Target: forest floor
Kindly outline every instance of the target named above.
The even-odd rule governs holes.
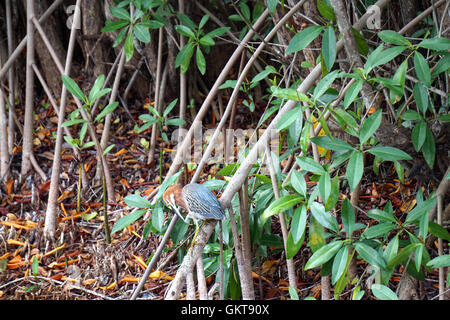
[[[43,229],[49,185],[49,181],[43,182],[35,174],[31,174],[20,184],[14,176],[1,189],[0,202],[0,300],[67,299],[129,299],[162,237],[152,234],[146,239],[141,238],[146,221],[141,219],[113,235],[111,244],[105,244],[103,217],[102,190],[100,185],[89,190],[89,196],[83,199],[81,212],[76,211],[78,172],[79,165],[69,147],[63,152],[58,224],[54,242],[44,241]],[[159,184],[159,164],[154,162],[146,166],[146,153],[139,141],[147,132],[136,134],[133,130],[133,124],[124,112],[119,123],[113,125],[114,131],[111,141],[116,147],[107,157],[111,174],[114,179],[117,203],[111,203],[110,227],[123,215],[131,211],[122,199],[138,190],[144,195],[152,192]],[[374,207],[381,207],[390,200],[397,216],[401,216],[415,205],[415,196],[419,185],[413,181],[399,182],[388,166],[384,177],[368,173],[362,183],[360,207],[365,212]],[[269,248],[268,256],[254,272],[254,282],[257,299],[289,299],[288,280],[284,256],[275,248]],[[40,125],[35,134],[34,151],[44,172],[50,176],[54,148],[52,134],[56,129],[56,114],[42,102],[35,119]],[[169,243],[158,264],[157,270],[151,274],[142,292],[141,299],[163,299],[165,291],[176,273],[179,259],[173,253],[174,243]],[[321,282],[319,268],[303,272],[303,267],[311,253],[305,242],[294,260],[298,273],[298,284],[300,291],[300,298],[313,297],[320,299]],[[421,283],[423,299],[431,299],[437,295],[438,273],[432,273]],[[94,179],[96,162],[94,152],[87,151],[83,160],[89,179]],[[403,269],[394,271],[390,284],[394,292],[402,276]],[[171,146],[159,139],[159,146],[167,151],[163,170],[168,169]],[[18,172],[21,152],[16,149],[11,167],[12,172]],[[370,218],[357,211],[357,221],[369,222]],[[344,291],[340,299],[351,299],[351,290]],[[364,269],[367,264],[362,260],[357,263],[359,268]],[[213,274],[207,280],[208,285],[212,285],[215,279]],[[171,212],[165,216],[165,223],[171,218]],[[366,277],[361,281],[371,281]],[[366,295],[364,299],[374,298]],[[96,128],[101,132],[101,125]]]

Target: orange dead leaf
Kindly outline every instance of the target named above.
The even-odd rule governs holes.
[[[64,248],[65,247],[65,243],[59,247],[56,248],[44,254],[43,257],[49,256],[50,255]]]
[[[11,256],[11,253],[10,252],[6,252],[6,253],[1,256],[0,255],[0,260],[7,258],[10,254]]]
[[[151,187],[145,190],[144,191],[142,194],[145,196],[150,195],[155,189]]]
[[[158,270],[157,270],[153,272],[152,272],[149,277],[154,280],[159,279],[170,281],[174,279],[174,277],[168,275],[162,271]]]
[[[66,266],[67,265],[65,264],[70,265],[79,261],[79,258],[75,258],[77,259],[70,260],[66,262],[58,263],[54,262],[52,263],[48,266],[49,268],[62,267]]]
[[[105,290],[111,290],[115,288],[117,283],[114,281],[114,282],[107,286],[99,287],[100,289]]]
[[[139,282],[139,279],[135,277],[131,276],[125,276],[124,278],[120,280],[119,284],[121,284],[125,282],[131,282],[135,283]]]
[[[8,244],[13,245],[25,246],[25,243],[17,240],[12,239],[8,239],[7,242]]]
[[[9,179],[6,183],[5,185],[6,189],[6,192],[8,196],[10,196],[12,192],[14,184],[14,180],[13,179]]]
[[[69,195],[71,191],[65,190],[65,192],[64,190],[62,194],[57,200],[58,202],[62,201],[64,199],[68,196],[69,196]]]
[[[123,177],[120,181],[120,183],[128,189],[130,188],[130,185],[129,185],[127,180],[124,178]]]
[[[257,273],[253,272],[252,273],[252,277],[253,279],[257,279],[261,278],[261,280],[263,280],[269,284],[272,285],[272,282],[263,276],[261,275],[260,277]]]
[[[114,156],[117,156],[130,152],[124,148],[120,149],[119,151],[114,154]]]
[[[373,106],[368,110],[368,114],[370,115],[376,112],[377,110],[377,108]]]
[[[144,271],[147,267],[147,265],[142,258],[133,254],[132,257],[133,255],[133,257],[140,266],[144,268]]]
[[[96,279],[90,278],[92,279],[87,279],[82,281],[82,285],[84,286],[88,286],[96,282]]]

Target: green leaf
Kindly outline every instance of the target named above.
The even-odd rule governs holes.
[[[134,34],[138,40],[144,43],[149,43],[151,38],[150,35],[150,33],[147,27],[146,27],[140,23],[134,25],[133,32],[134,30]]]
[[[330,176],[328,172],[326,172],[322,174],[319,180],[318,185],[319,191],[322,198],[323,203],[326,203],[330,195],[331,191],[331,181]]]
[[[332,267],[332,284],[334,285],[338,280],[344,273],[346,269],[347,265],[348,255],[349,257],[348,249],[349,248],[345,246],[341,248],[340,249],[334,259]]]
[[[326,28],[322,38],[322,50],[321,50],[323,58],[325,62],[325,64],[328,70],[331,70],[336,59],[337,50],[336,49],[336,38],[334,30],[332,26],[330,26]]]
[[[339,186],[340,182],[338,173],[331,181],[331,192],[326,203],[325,204],[325,210],[328,211],[332,210],[335,206],[339,199],[340,194],[339,190]]]
[[[205,35],[208,36],[212,38],[220,36],[224,34],[230,30],[230,27],[222,27],[215,29]]]
[[[195,33],[188,27],[184,25],[177,25],[174,27],[177,32],[189,38],[195,38]]]
[[[432,72],[432,76],[435,77],[441,73],[449,70],[450,68],[450,53],[447,53],[439,60],[435,66],[433,71]]]
[[[427,125],[425,121],[424,120],[420,120],[420,121],[416,123],[412,131],[411,137],[413,145],[416,151],[419,151],[422,147],[425,141],[427,132]]]
[[[421,119],[421,117],[419,113],[417,111],[413,110],[407,110],[402,114],[401,118],[404,120],[409,121],[417,121]]]
[[[436,149],[435,144],[434,137],[429,127],[427,125],[426,128],[426,136],[425,141],[422,147],[422,152],[425,160],[430,168],[433,168],[435,159],[435,155]]]
[[[397,221],[393,215],[392,212],[387,212],[383,210],[380,210],[375,208],[370,210],[366,213],[369,218],[375,219],[379,221],[392,222],[397,223]]]
[[[300,92],[293,88],[280,88],[272,85],[271,90],[273,96],[289,100],[297,101],[310,102],[310,101],[307,95],[301,92]]]
[[[129,12],[123,8],[118,7],[110,6],[110,13],[115,17],[124,20],[131,20],[130,17]]]
[[[333,241],[317,250],[311,257],[306,264],[304,269],[306,270],[314,268],[322,265],[327,262],[332,258],[333,258],[342,246],[343,245],[343,241],[341,240],[337,240],[339,241]]]
[[[197,46],[196,55],[196,63],[199,70],[202,75],[204,75],[206,70],[206,62],[203,54],[199,46]]]
[[[133,37],[133,33],[131,32],[129,32],[125,40],[124,46],[124,50],[126,58],[126,62],[130,61],[134,54],[134,48]]]
[[[38,259],[36,255],[34,255],[32,261],[31,269],[32,273],[33,276],[37,276],[38,275],[38,271],[39,265]]]
[[[304,178],[304,174],[296,170],[295,169],[292,173],[291,178],[291,183],[295,190],[297,192],[305,197],[307,196],[307,189],[306,182]]]
[[[104,155],[108,154],[115,146],[115,144],[112,144],[110,145],[104,149],[103,154]]]
[[[351,238],[354,230],[355,230],[355,216],[354,209],[349,199],[347,198],[346,197],[342,204],[341,210],[342,220],[344,230],[347,234],[348,238]]]
[[[189,66],[191,58],[194,52],[194,45],[191,41],[183,47],[177,55],[175,62],[175,67],[177,67],[181,66],[181,72],[184,73],[186,72]]]
[[[172,118],[174,119],[170,119],[165,122],[166,125],[171,126],[184,126],[186,123],[186,121],[182,119],[178,118]]]
[[[305,231],[307,219],[307,211],[306,206],[302,205],[295,209],[294,214],[291,221],[290,232],[292,233],[293,239],[295,243],[298,243],[299,241],[303,236]]]
[[[350,105],[357,97],[362,87],[364,81],[363,80],[359,80],[354,83],[351,86],[347,91],[344,97],[344,109],[347,109]]]
[[[140,218],[145,214],[146,210],[140,209],[142,210],[137,210],[119,219],[114,225],[111,231],[111,234],[115,234],[114,233],[123,229],[133,223]]]
[[[307,157],[301,156],[303,157],[298,157],[297,156],[296,161],[300,167],[304,170],[309,171],[315,173],[322,174],[326,172],[324,168],[318,163],[313,159],[309,157]]]
[[[370,264],[381,268],[385,268],[386,264],[384,260],[380,254],[374,249],[366,244],[361,242],[358,242],[355,244],[355,248],[358,253],[361,257],[363,259]]]
[[[66,75],[62,75],[62,81],[69,92],[75,96],[77,98],[85,103],[86,103],[86,96],[73,79]]]
[[[147,20],[143,21],[138,23],[138,24],[144,27],[152,29],[158,29],[164,26],[165,24],[163,22],[155,20]]]
[[[202,45],[207,46],[212,46],[216,43],[215,42],[210,36],[207,35],[203,36],[203,37],[199,39],[199,43]]]
[[[116,47],[120,44],[128,33],[129,27],[126,27],[121,30],[120,31],[117,36],[112,46],[115,48]]]
[[[387,269],[391,269],[407,260],[409,256],[412,252],[418,246],[422,244],[418,243],[411,243],[401,250],[395,257],[390,260],[389,261],[386,267]]]
[[[278,0],[267,0],[267,3],[270,13],[274,13],[276,9],[278,2]]]
[[[438,37],[440,38],[433,38],[425,39],[418,44],[419,47],[421,47],[433,50],[445,51],[450,49],[450,39],[442,37]]]
[[[291,286],[289,286],[289,293],[292,300],[299,300],[299,297],[297,292],[296,289]]]
[[[105,25],[101,30],[101,32],[111,32],[124,27],[128,25],[130,23],[129,21],[121,20],[112,21],[108,19]]]
[[[408,154],[401,150],[393,147],[381,146],[377,146],[367,150],[367,152],[379,157],[382,161],[386,161],[405,160],[412,160],[411,156],[408,155]]]
[[[205,25],[209,19],[211,17],[209,16],[211,15],[208,14],[204,15],[199,23],[198,29],[202,29]]]
[[[382,41],[393,44],[398,45],[403,45],[410,46],[411,44],[407,39],[397,32],[392,30],[385,30],[378,32],[378,36]]]
[[[161,206],[158,206],[153,209],[151,217],[152,226],[159,232],[161,232],[164,222],[164,214],[163,210]]]
[[[413,210],[409,212],[406,218],[405,223],[406,224],[412,223],[412,222],[420,220],[424,214],[428,213],[429,210],[433,207],[436,202],[437,198],[433,197],[421,203],[416,205],[416,206]]]
[[[83,119],[72,119],[74,120],[69,120],[64,122],[62,125],[62,127],[67,127],[81,123],[85,123],[87,121]]]
[[[332,72],[323,77],[314,89],[313,93],[314,99],[314,101],[317,101],[330,87],[330,86],[338,76],[339,74],[339,70],[336,70]]]
[[[372,291],[375,296],[376,297],[381,300],[399,300],[397,296],[391,289],[384,285],[380,284],[372,284],[371,289]]]
[[[364,69],[367,75],[373,68],[377,66],[382,65],[392,60],[402,53],[408,47],[404,46],[397,46],[389,48],[382,50],[383,46],[384,45],[380,45],[379,47],[370,54],[366,62]]]
[[[108,105],[96,116],[95,121],[97,122],[107,115],[113,112],[118,106],[118,102],[113,102]]]
[[[326,238],[325,230],[319,222],[312,216],[310,218],[308,239],[309,237],[308,245],[313,253],[315,252],[322,247],[326,245],[326,241],[325,236]]]
[[[426,60],[420,52],[416,51],[414,55],[414,63],[415,71],[419,80],[427,87],[429,88],[431,85],[431,74],[430,69]]]
[[[363,175],[364,167],[363,155],[362,153],[358,151],[354,151],[351,156],[348,163],[346,171],[346,176],[348,180],[350,188],[353,191],[360,181]]]
[[[261,218],[264,223],[262,224],[264,224],[267,219],[273,215],[286,211],[290,209],[299,203],[304,199],[303,196],[293,195],[285,195],[276,200],[272,202],[269,206],[263,213]]]
[[[295,242],[293,238],[293,236],[291,232],[288,232],[288,235],[286,243],[286,258],[289,259],[293,258],[298,252],[302,245],[303,241],[303,239],[300,241]]]
[[[317,221],[324,227],[337,233],[339,232],[339,227],[335,217],[329,212],[325,211],[324,206],[320,203],[314,201],[311,205],[310,208],[312,214]]]
[[[295,35],[291,40],[286,51],[287,54],[297,52],[304,49],[305,48],[321,33],[324,28],[323,26],[310,26]]]
[[[311,137],[311,141],[316,144],[328,150],[343,151],[351,150],[355,150],[351,145],[344,141],[338,138],[331,138],[327,136],[317,136],[312,138]]]
[[[426,265],[431,267],[434,268],[439,268],[446,267],[450,266],[450,254],[445,254],[447,255],[442,255],[434,258],[427,263]]]
[[[89,100],[91,103],[96,100],[95,98],[103,86],[104,82],[104,78],[105,78],[103,74],[101,74],[101,75],[97,77],[91,90],[90,91],[89,96]]]
[[[151,208],[151,203],[145,198],[138,194],[133,194],[126,196],[124,199],[125,203],[130,207],[145,209]]]
[[[378,109],[377,111],[370,116],[363,122],[359,138],[361,144],[364,144],[369,138],[373,136],[373,135],[379,127],[381,123],[382,117],[382,109]]]
[[[278,122],[276,126],[277,131],[281,131],[287,128],[293,123],[297,120],[298,117],[302,117],[302,111],[300,106],[296,107],[295,107],[284,114]]]
[[[184,170],[181,170],[176,173],[168,178],[164,179],[164,181],[160,187],[156,196],[157,201],[161,199],[163,195],[163,194],[168,187],[173,184],[177,181],[178,177],[183,171]]]
[[[377,238],[375,237],[383,236],[387,236],[388,232],[389,232],[395,228],[394,224],[390,222],[383,222],[378,224],[377,224],[370,227],[362,233],[361,237],[368,239]]]
[[[327,1],[323,0],[317,0],[317,8],[319,12],[322,16],[323,17],[328,20],[333,21],[335,20],[335,17],[333,9],[330,5],[328,5]]]
[[[432,221],[429,221],[428,232],[439,238],[443,239],[447,241],[450,241],[450,233],[443,227],[436,223]]]

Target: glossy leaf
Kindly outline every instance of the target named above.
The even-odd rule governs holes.
[[[372,291],[375,296],[376,297],[381,300],[399,300],[397,296],[391,289],[384,285],[380,284],[372,284],[371,289]]]
[[[335,217],[329,212],[325,211],[324,207],[321,203],[315,202],[313,202],[310,207],[311,212],[315,219],[324,227],[337,233],[339,232],[339,227]]]
[[[286,51],[287,54],[297,52],[304,49],[305,48],[321,33],[324,28],[323,26],[310,26],[295,35],[291,40]]]
[[[411,134],[411,139],[414,147],[416,151],[419,151],[422,147],[425,141],[427,132],[427,126],[426,121],[422,120],[418,122],[417,122],[414,127]]]
[[[341,210],[342,220],[343,226],[348,238],[351,238],[354,230],[355,230],[355,216],[354,209],[349,199],[347,198],[346,197],[342,204]]]
[[[339,70],[334,70],[336,71],[331,72],[321,79],[314,89],[313,93],[314,99],[315,102],[318,99],[329,89],[331,85],[338,76],[339,74]]]
[[[439,256],[434,258],[427,263],[426,265],[434,268],[449,267],[450,265],[450,254],[446,254],[446,255]]]
[[[344,109],[347,109],[350,105],[357,97],[362,87],[364,81],[362,80],[358,80],[350,86],[350,87],[347,91],[344,97]]]
[[[305,197],[306,197],[307,193],[307,189],[306,182],[304,178],[304,172],[303,174],[300,172],[296,170],[295,169],[292,173],[291,178],[291,183],[295,190],[297,192]]]
[[[305,157],[303,156],[301,157],[297,157],[296,160],[297,163],[301,169],[315,173],[321,174],[325,173],[325,169],[318,163],[313,159],[309,157]]]
[[[392,30],[384,30],[379,32],[378,31],[378,36],[382,41],[393,44],[398,45],[404,45],[408,46],[412,44],[407,40],[407,39],[397,32]]]
[[[432,198],[427,200],[419,204],[417,204],[415,208],[411,211],[408,214],[405,221],[405,224],[412,223],[412,222],[420,220],[424,214],[428,213],[428,212],[435,204],[437,199],[438,198],[434,197]]]
[[[393,147],[382,146],[378,146],[371,148],[366,151],[376,156],[380,157],[381,160],[385,161],[406,160],[412,160],[411,156],[408,155],[408,154],[401,150]]]
[[[426,162],[430,168],[433,168],[435,160],[435,157],[436,149],[434,137],[432,133],[430,128],[426,125],[426,134],[425,141],[422,147],[422,151],[424,158]]]
[[[276,125],[277,131],[279,131],[283,130],[287,128],[293,123],[298,119],[296,118],[302,117],[302,111],[300,106],[296,107],[295,107],[291,110],[290,110],[283,115]]]
[[[114,233],[123,229],[133,223],[140,218],[145,214],[146,210],[141,209],[133,212],[127,215],[122,217],[118,220],[116,222],[113,227],[111,231],[111,234],[115,234]]]
[[[401,250],[395,257],[390,260],[389,261],[386,267],[387,268],[389,269],[394,267],[406,261],[407,261],[408,257],[417,246],[422,245],[419,243],[411,243]]]
[[[332,284],[334,285],[338,280],[344,273],[346,270],[347,262],[349,254],[348,252],[349,248],[345,246],[340,248],[334,259],[332,267]]]
[[[322,16],[323,17],[328,20],[333,21],[335,20],[335,15],[332,7],[324,0],[317,0],[317,8],[319,12]]]
[[[387,212],[383,210],[381,210],[374,208],[376,209],[372,209],[367,212],[367,216],[373,219],[375,219],[381,222],[383,221],[388,222],[392,222],[396,223],[397,221],[391,212]]]
[[[353,191],[360,181],[363,175],[364,167],[363,157],[362,153],[358,151],[354,151],[352,155],[351,155],[348,163],[346,172],[346,176],[348,180],[350,188]]]
[[[427,49],[443,51],[450,50],[450,39],[442,37],[435,37],[437,38],[433,38],[425,39],[417,45],[420,47],[427,48]]]
[[[382,117],[382,110],[378,109],[376,112],[371,115],[363,122],[359,138],[361,144],[363,144],[370,138],[371,138],[379,127],[381,123]]]
[[[420,52],[416,51],[414,54],[414,63],[415,71],[419,80],[427,87],[429,88],[431,85],[431,74],[430,69],[426,60]]]
[[[364,243],[360,242],[355,243],[355,248],[358,253],[361,257],[363,259],[372,265],[377,266],[381,268],[385,268],[386,267],[386,263],[379,253],[374,249],[368,245]]]
[[[332,26],[330,26],[326,28],[324,33],[322,37],[322,50],[321,50],[323,58],[325,62],[325,64],[328,70],[331,70],[333,66],[336,59],[337,50],[336,49],[336,38],[334,30]]]
[[[285,211],[290,209],[300,202],[304,199],[302,196],[294,195],[285,195],[287,196],[283,196],[271,203],[269,207],[264,211],[262,216],[262,220],[265,221],[270,217],[273,215],[278,214]]]
[[[68,91],[81,101],[86,102],[86,97],[83,92],[73,79],[69,77],[66,75],[62,75],[62,80],[64,84]]]
[[[351,145],[344,141],[338,138],[331,138],[327,136],[317,136],[312,138],[311,137],[311,141],[319,146],[329,150],[342,151],[351,150],[355,150]]]
[[[305,231],[307,219],[307,210],[305,206],[303,205],[304,206],[299,206],[295,211],[291,221],[290,232],[292,233],[293,239],[295,243],[298,243],[299,241],[303,236]]]
[[[196,53],[196,63],[199,70],[202,75],[204,75],[206,70],[206,63],[205,58],[199,46],[197,46]]]
[[[311,269],[322,265],[327,262],[336,255],[336,254],[342,246],[343,245],[343,241],[341,240],[337,240],[339,241],[334,241],[324,246],[319,249],[312,255],[308,261],[305,266],[305,270]]]

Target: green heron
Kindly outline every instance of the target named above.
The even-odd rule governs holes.
[[[187,211],[189,217],[193,219],[196,225],[196,229],[191,246],[193,245],[199,230],[198,220],[223,220],[225,216],[224,210],[214,194],[208,188],[196,183],[191,183],[183,186],[176,184],[168,187],[163,195],[163,200],[167,207],[173,209],[178,216],[185,222],[187,222],[187,218],[183,218],[179,210],[180,207]]]

